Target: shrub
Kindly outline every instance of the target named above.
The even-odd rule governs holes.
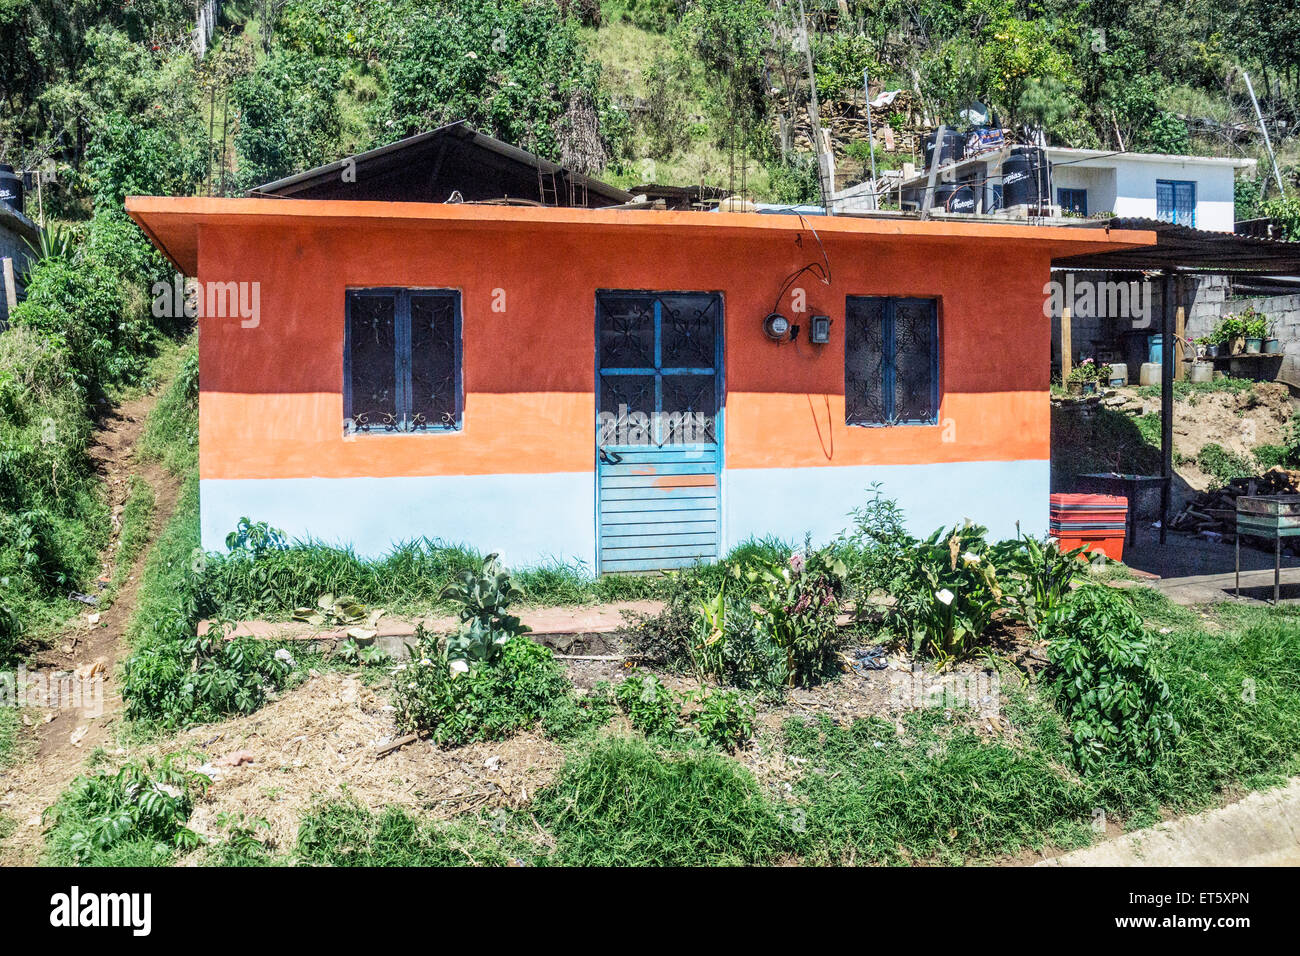
[[[410,661],[395,670],[393,699],[398,727],[406,732],[425,732],[439,745],[459,745],[477,741],[505,739],[532,726],[569,698],[570,685],[550,650],[522,636],[508,638],[491,661],[470,666],[463,660],[449,661],[441,651],[438,640],[419,629]]]
[[[693,696],[699,707],[690,713],[689,718],[702,739],[725,750],[734,750],[742,745],[753,735],[755,710],[753,704],[735,691],[721,690],[706,690]]]
[[[1003,591],[1003,602],[1012,616],[1035,629],[1041,626],[1044,619],[1070,592],[1071,586],[1087,567],[1081,559],[1086,546],[1062,551],[1056,539],[1050,538],[1043,542],[1024,536],[998,543],[989,550],[990,559],[994,562]]]
[[[905,634],[910,637],[914,656],[930,658],[943,668],[970,654],[983,640],[1003,597],[996,570],[988,551],[984,527],[967,522],[951,531],[941,527],[911,551],[912,564],[895,581],[897,602],[894,613]]]
[[[884,496],[879,483],[874,483],[870,489],[870,496],[865,505],[855,507],[850,514],[853,524],[852,530],[842,535],[837,543],[849,570],[848,581],[851,591],[860,603],[875,595],[893,594],[899,581],[909,575],[914,562],[913,550],[917,542],[906,530],[904,513],[895,501]]]
[[[195,796],[206,790],[210,778],[184,768],[181,757],[171,754],[160,761],[129,762],[115,772],[102,772],[77,778],[47,814],[52,826],[48,837],[54,861],[63,865],[99,865],[119,863],[152,864],[165,863],[173,850],[197,847],[201,839],[185,826],[192,810]]]
[[[781,651],[785,659],[787,685],[812,686],[840,670],[836,654],[839,636],[837,621],[847,568],[830,547],[815,552],[806,542],[804,551],[793,553],[785,563],[757,562],[737,575],[758,586],[757,625]]]
[[[614,689],[614,695],[619,707],[633,725],[647,736],[669,738],[679,731],[679,706],[676,696],[653,674],[633,673]]]
[[[1255,467],[1244,457],[1213,442],[1203,445],[1196,458],[1197,466],[1220,486],[1236,478],[1249,477],[1255,474]]]
[[[1171,692],[1149,662],[1150,645],[1141,620],[1126,594],[1101,585],[1084,585],[1049,614],[1044,631],[1049,641],[1049,679],[1060,709],[1069,724],[1075,761],[1083,772],[1098,770],[1110,759],[1147,766],[1181,729],[1174,716]]]

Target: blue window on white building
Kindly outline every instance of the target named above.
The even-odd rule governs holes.
[[[1086,217],[1088,213],[1087,190],[1078,188],[1057,188],[1057,200],[1062,212],[1066,214]]]
[[[1157,180],[1156,186],[1157,210],[1157,218],[1164,221],[1195,228],[1196,182],[1188,181]]]

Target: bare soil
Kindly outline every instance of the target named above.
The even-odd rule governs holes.
[[[104,677],[102,711],[96,716],[94,707],[34,709],[23,711],[24,732],[19,747],[28,757],[0,775],[0,810],[18,823],[13,833],[0,842],[0,865],[34,863],[42,849],[41,814],[84,768],[87,756],[97,748],[116,749],[114,731],[122,704],[116,668],[124,649],[123,636],[136,607],[141,573],[149,548],[135,559],[123,585],[108,605],[86,608],[68,628],[35,654],[40,671]],[[138,462],[136,454],[146,420],[160,395],[160,389],[104,411],[89,453],[106,489],[113,524],[111,542],[101,557],[103,569],[101,583],[112,577],[120,544],[121,517],[134,475],[141,475],[152,487],[155,498],[149,540],[154,541],[175,509],[181,482],[157,463]]]

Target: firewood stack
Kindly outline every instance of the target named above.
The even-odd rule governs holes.
[[[1231,479],[1223,488],[1200,493],[1176,516],[1170,519],[1170,529],[1196,534],[1206,532],[1221,535],[1228,541],[1234,540],[1236,533],[1236,499],[1243,494],[1247,496],[1300,493],[1300,470],[1292,470],[1276,467],[1257,477]]]

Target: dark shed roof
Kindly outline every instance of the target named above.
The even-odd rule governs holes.
[[[427,202],[447,202],[457,192],[464,201],[474,202],[506,200],[552,206],[604,207],[629,202],[633,195],[471,129],[464,121],[460,121],[249,190],[250,197]]]
[[[1117,217],[1078,224],[1077,228],[1132,230],[1136,229],[1154,231],[1158,238],[1154,246],[1072,256],[1054,260],[1053,264],[1060,267],[1117,270],[1163,270],[1188,273],[1239,272],[1279,275],[1300,275],[1300,243],[1260,238],[1252,236],[1201,230],[1153,219],[1134,217]]]

